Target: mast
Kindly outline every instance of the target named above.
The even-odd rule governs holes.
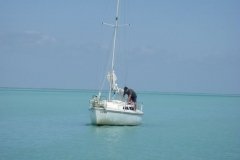
[[[116,40],[118,26],[118,22],[119,8],[119,0],[117,0],[117,7],[115,20],[114,31],[113,45],[112,56],[112,69],[111,67],[112,71],[114,70],[114,66],[115,54]]]
[[[115,60],[115,56],[116,40],[117,34],[118,24],[119,8],[119,1],[121,0],[117,0],[116,14],[115,21],[115,25],[111,25],[114,27],[114,34],[113,41],[112,56],[112,62],[110,74],[110,79],[111,83],[110,81],[109,96],[109,100],[111,100],[112,87],[113,83],[112,84],[113,80],[114,64]]]
[[[113,42],[112,53],[112,60],[110,72],[108,75],[108,79],[110,84],[109,87],[109,98],[107,99],[111,100],[111,96],[113,87],[117,87],[112,85],[115,85],[116,77],[116,75],[114,73],[115,57],[116,49],[116,45],[117,31],[119,27],[126,26],[130,26],[130,24],[126,24],[120,25],[118,24],[119,10],[119,6],[120,0],[117,0],[116,12],[115,23],[116,24],[111,24],[103,22],[102,23],[106,25],[114,28]]]

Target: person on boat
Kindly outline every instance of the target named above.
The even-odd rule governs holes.
[[[128,103],[130,104],[134,103],[134,108],[135,106],[134,110],[136,110],[137,95],[135,91],[134,90],[127,87],[124,87],[124,91],[123,95],[124,97],[127,93],[128,97]]]

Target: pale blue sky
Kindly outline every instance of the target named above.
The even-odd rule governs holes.
[[[130,23],[131,27],[120,28],[117,52],[116,71],[119,81],[119,85],[126,85],[139,91],[182,92],[227,93],[240,93],[240,0],[149,0],[121,0],[120,23]],[[106,66],[111,48],[112,29],[101,24],[102,21],[113,22],[116,0],[43,0],[39,1],[29,0],[0,0],[0,87],[54,88],[91,89],[98,89],[106,71]]]

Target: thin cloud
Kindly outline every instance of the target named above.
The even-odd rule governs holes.
[[[157,54],[157,50],[159,50],[149,46],[141,46],[136,48],[135,48],[132,50],[132,54],[137,55],[144,55],[142,56],[147,55],[145,56],[153,55]]]
[[[56,42],[56,38],[52,36],[36,31],[32,31],[30,30],[28,31],[18,32],[0,33],[0,46],[3,47],[25,47],[29,46],[29,47],[33,46],[37,46],[46,45],[52,44]]]
[[[25,36],[31,40],[30,43],[39,45],[51,43],[55,43],[56,42],[56,38],[52,36],[39,32],[35,31],[25,31],[24,34],[25,32]]]

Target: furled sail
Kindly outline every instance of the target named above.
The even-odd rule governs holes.
[[[116,93],[123,93],[123,89],[119,88],[117,82],[116,84],[117,78],[117,77],[114,71],[113,69],[113,71],[108,73],[107,76],[108,81],[111,87],[111,90],[115,92]]]
[[[117,76],[116,76],[114,71],[110,72],[109,72],[107,76],[107,78],[112,90],[115,91],[117,87],[117,82],[116,84],[117,78]]]

